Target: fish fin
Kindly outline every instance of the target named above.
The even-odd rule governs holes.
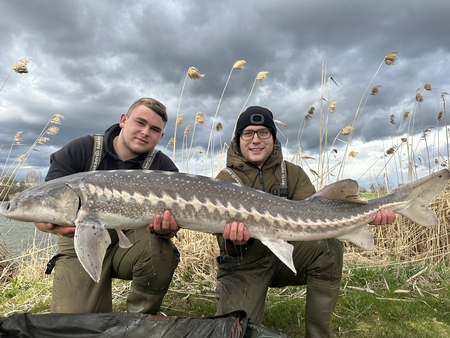
[[[392,195],[399,194],[404,190],[411,190],[407,198],[406,198],[409,202],[405,208],[401,207],[395,208],[391,210],[408,218],[416,224],[427,227],[430,226],[436,226],[439,224],[439,220],[432,210],[426,205],[430,204],[434,197],[438,195],[445,187],[450,177],[450,172],[446,169],[443,170],[410,183],[395,190]]]
[[[104,225],[97,221],[93,220],[88,221],[84,219],[80,223],[76,222],[74,241],[75,250],[79,260],[86,271],[93,280],[98,283],[99,282],[102,270],[102,265],[107,249],[111,242],[110,236]]]
[[[285,264],[296,274],[297,274],[296,268],[295,268],[293,260],[293,252],[294,248],[292,244],[280,239],[266,239],[260,241],[266,246]]]
[[[413,222],[419,225],[426,227],[436,226],[439,224],[439,220],[431,209],[424,205],[416,205],[414,203],[407,208],[401,210],[395,211],[408,218]]]
[[[359,228],[358,231],[353,232],[349,233],[346,234],[341,237],[337,237],[337,239],[343,240],[347,240],[360,247],[365,250],[372,251],[375,249],[374,242],[374,233],[367,228],[373,228],[371,227],[367,227],[363,228]]]
[[[357,181],[349,179],[345,179],[329,185],[325,187],[309,198],[320,196],[324,198],[336,200],[342,200],[357,203],[366,204],[369,202],[362,200],[360,200],[358,196],[359,185],[358,185]]]
[[[119,243],[119,247],[124,248],[129,248],[134,245],[130,242],[130,241],[125,235],[122,231],[121,229],[116,229],[117,235],[118,233]]]

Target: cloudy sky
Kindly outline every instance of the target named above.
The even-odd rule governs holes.
[[[74,138],[88,134],[103,133],[139,97],[154,97],[168,107],[169,121],[159,148],[172,157],[173,147],[166,145],[174,135],[177,112],[183,115],[183,126],[177,127],[176,162],[181,170],[185,168],[186,153],[182,153],[183,133],[188,124],[192,127],[186,143],[190,145],[196,113],[202,111],[206,124],[195,128],[189,172],[202,174],[215,113],[224,129],[213,133],[216,151],[220,141],[229,143],[235,120],[244,106],[259,105],[270,108],[278,119],[289,126],[280,128],[285,136],[279,136],[290,161],[300,146],[308,164],[303,167],[319,172],[320,130],[325,131],[328,145],[324,154],[330,154],[330,167],[345,159],[345,170],[341,175],[361,180],[360,185],[366,185],[378,175],[390,157],[383,156],[388,148],[400,145],[400,137],[415,135],[409,142],[418,158],[414,163],[427,167],[436,158],[441,162],[447,159],[447,150],[431,146],[439,140],[445,146],[445,128],[431,130],[427,137],[428,154],[421,139],[423,128],[436,127],[438,113],[444,110],[441,94],[450,91],[450,36],[448,26],[450,4],[447,0],[425,1],[334,1],[330,0],[224,1],[122,1],[114,0],[44,1],[3,1],[0,16],[0,81],[4,80],[17,61],[25,56],[33,59],[27,66],[29,73],[23,74],[12,72],[0,93],[0,163],[6,173],[14,159],[26,152],[54,114],[64,115],[57,135],[46,135],[49,139],[45,145],[37,145],[24,164],[45,175],[49,162],[49,155]],[[404,160],[394,159],[388,165],[389,181],[396,183],[399,166],[407,166],[407,149],[404,145],[397,153]],[[346,147],[347,136],[341,135],[334,141],[342,128],[353,125],[357,112],[358,117],[350,147]],[[204,77],[197,80],[185,78],[189,67],[196,67]],[[399,51],[395,65],[386,65],[383,58],[395,49]],[[20,144],[10,147],[17,131],[22,131]],[[245,60],[244,69],[231,69],[238,60]],[[259,72],[268,72],[262,82],[254,81]],[[308,122],[303,119],[312,106],[315,110]],[[327,113],[331,102],[337,102],[333,113]],[[419,106],[415,98],[418,93],[424,97]],[[374,86],[380,86],[376,95],[369,95]],[[359,152],[355,158],[347,157],[350,151]],[[29,170],[21,169],[19,179]],[[210,164],[204,174],[211,175]],[[332,173],[339,175],[339,165]],[[425,84],[430,84],[430,91],[424,89]],[[403,121],[406,111],[411,114]],[[443,118],[438,126],[446,125]]]

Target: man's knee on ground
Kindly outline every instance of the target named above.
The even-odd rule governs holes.
[[[328,239],[326,240],[312,241],[309,245],[311,250],[315,250],[316,256],[313,263],[308,268],[308,276],[327,281],[338,281],[341,279],[343,264],[343,251],[344,253],[343,245],[338,239]]]
[[[165,293],[169,286],[173,276],[173,274],[179,262],[179,255],[178,251],[173,244],[168,240],[162,239],[158,239],[159,243],[158,248],[151,248],[147,247],[142,249],[138,259],[134,262],[132,270],[133,274],[133,284],[136,289],[146,293],[156,294]]]

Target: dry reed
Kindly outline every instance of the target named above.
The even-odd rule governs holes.
[[[187,72],[185,76],[184,82],[182,88],[178,104],[177,111],[175,127],[173,141],[173,155],[172,160],[175,161],[176,142],[177,132],[177,126],[179,126],[179,115],[181,103],[182,98],[186,84],[187,79],[189,76],[189,78],[194,80],[203,78],[206,75],[201,75],[198,70],[198,69],[194,67],[190,67]],[[182,124],[182,119],[181,122]],[[167,150],[167,145],[166,148]]]
[[[226,82],[223,89],[222,93],[217,106],[215,114],[212,121],[209,139],[206,154],[206,158],[203,171],[203,176],[205,173],[207,164],[208,154],[211,149],[211,173],[213,177],[214,175],[214,164],[213,166],[214,158],[213,139],[212,134],[213,136],[214,125],[215,127],[216,120],[223,97],[229,82],[234,69],[239,70],[244,68],[245,61],[244,60],[240,60],[236,62],[235,62],[231,69]]]

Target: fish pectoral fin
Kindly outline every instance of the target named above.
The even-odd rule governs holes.
[[[341,237],[337,237],[337,239],[343,240],[347,240],[360,247],[365,250],[372,251],[375,249],[374,242],[374,233],[368,229],[372,228],[368,226],[364,228],[359,228],[358,231],[353,232],[349,233],[346,234]]]
[[[260,240],[266,246],[285,264],[297,275],[297,272],[293,260],[293,252],[294,248],[292,244],[280,239],[275,240],[271,239]]]
[[[99,282],[102,270],[102,265],[107,249],[111,242],[110,236],[104,225],[97,221],[93,220],[83,220],[79,223],[76,222],[74,241],[75,250],[78,258],[84,268],[89,275],[95,282]]]
[[[119,243],[119,247],[124,248],[129,248],[133,246],[133,242],[132,244],[130,241],[122,231],[121,229],[116,229],[117,235],[118,233]]]

